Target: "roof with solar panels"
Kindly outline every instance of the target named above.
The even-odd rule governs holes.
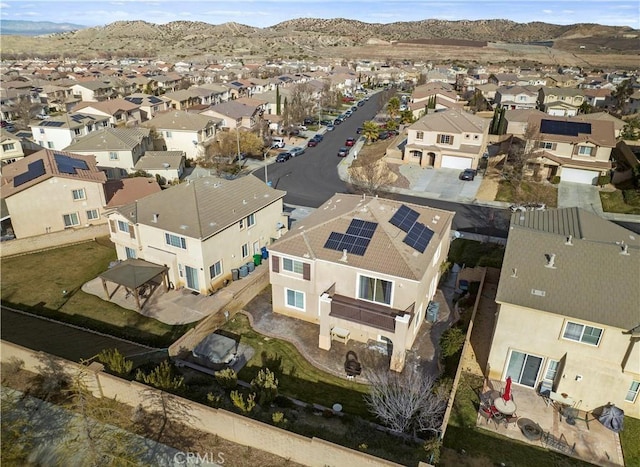
[[[106,174],[97,168],[95,156],[86,156],[60,151],[45,149],[3,167],[1,187],[3,199],[53,177],[71,178],[102,183],[106,182]]]
[[[443,235],[449,235],[454,212],[377,197],[365,197],[358,195],[336,194],[311,214],[294,225],[288,233],[271,247],[271,251],[293,256],[338,263],[404,278],[420,280],[428,268]]]

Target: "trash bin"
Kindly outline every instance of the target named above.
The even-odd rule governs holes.
[[[267,258],[268,260],[269,254],[267,248],[268,247],[262,247],[261,249],[262,259],[266,260]]]
[[[244,265],[239,268],[239,277],[242,278],[246,277],[247,276],[249,272],[248,269],[246,265]]]
[[[261,265],[262,259],[262,254],[254,254],[253,257],[253,261],[255,266],[257,266]]]
[[[231,270],[232,276],[232,280],[235,281],[239,280],[239,270],[237,269],[233,269]]]
[[[435,323],[438,319],[439,313],[439,309],[440,303],[431,301],[427,306],[426,321],[430,323]]]
[[[249,273],[253,272],[255,269],[255,264],[252,262],[247,262],[246,265],[247,268]]]

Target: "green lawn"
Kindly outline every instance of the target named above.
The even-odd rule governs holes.
[[[262,367],[267,366],[273,370],[277,366],[281,366],[282,372],[279,377],[279,387],[282,394],[310,403],[316,403],[329,407],[338,401],[344,408],[345,412],[368,419],[372,417],[363,400],[363,396],[367,391],[367,386],[328,374],[311,365],[298,351],[293,345],[285,341],[266,337],[256,332],[252,329],[246,316],[238,314],[220,329],[240,336],[240,342],[247,344],[254,348],[256,353],[244,368],[239,372],[239,378],[245,381],[251,381]],[[263,352],[267,354],[270,361],[266,366],[263,360]],[[281,359],[281,364],[272,364],[276,358]]]
[[[6,259],[2,259],[2,279],[1,288],[2,300],[5,305],[28,311],[135,341],[152,345],[166,346],[187,330],[189,326],[170,326],[131,310],[125,309],[80,290],[82,284],[96,277],[107,269],[110,262],[117,259],[113,245],[106,239],[99,240]]]
[[[624,420],[624,429],[620,433],[620,439],[622,447],[624,460],[627,467],[640,467],[640,420],[626,416]]]
[[[464,449],[467,457],[488,459],[492,465],[509,465],[521,467],[556,466],[590,466],[591,464],[534,446],[500,436],[486,430],[479,429],[475,427],[478,403],[477,389],[482,386],[482,378],[468,373],[462,373],[444,440],[444,446],[459,452]]]
[[[600,192],[600,197],[603,209],[606,212],[640,215],[640,197],[632,190],[627,190],[624,192],[620,190],[617,190],[613,192]]]
[[[539,183],[531,181],[522,181],[517,186],[506,180],[500,181],[498,191],[495,200],[498,201],[514,203],[540,202],[544,203],[549,207],[557,207],[557,187],[544,183]]]
[[[502,264],[504,253],[504,246],[490,243],[484,243],[476,241],[464,239],[455,239],[451,244],[448,259],[452,263],[456,263],[460,265],[464,264],[468,267],[481,266],[495,267],[500,268]]]

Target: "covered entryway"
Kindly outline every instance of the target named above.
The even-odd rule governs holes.
[[[468,168],[472,168],[472,159],[463,157],[449,156],[443,155],[442,157],[441,168],[447,168],[458,169],[463,170]]]
[[[139,312],[144,305],[161,284],[164,284],[164,290],[168,291],[168,280],[167,275],[168,267],[159,265],[138,259],[128,259],[116,265],[100,275],[103,288],[109,301],[121,286],[125,288],[127,296],[133,295]],[[107,281],[117,284],[117,287],[110,293],[107,286]],[[144,298],[145,302],[141,304],[140,298]]]
[[[596,184],[599,174],[599,172],[588,170],[581,169],[567,168],[563,167],[560,176],[561,181],[567,182],[580,183],[594,185]]]

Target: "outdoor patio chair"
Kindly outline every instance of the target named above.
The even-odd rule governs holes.
[[[513,424],[517,423],[518,420],[518,416],[514,414],[515,415],[510,415],[504,416],[503,420],[502,421],[504,424],[506,428],[507,426],[508,428],[509,424]]]
[[[487,425],[491,422],[493,422],[497,429],[498,423],[493,414],[490,408],[481,406],[478,412],[481,418],[484,418]]]

